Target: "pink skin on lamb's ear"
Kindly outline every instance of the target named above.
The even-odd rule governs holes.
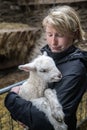
[[[24,65],[20,65],[17,67],[21,70],[22,70],[26,71],[24,72],[35,71],[35,67],[33,63],[29,63]]]

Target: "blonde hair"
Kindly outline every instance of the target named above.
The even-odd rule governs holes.
[[[67,32],[72,34],[76,33],[77,34],[75,40],[74,38],[74,42],[77,41],[77,42],[85,40],[85,36],[84,38],[85,33],[82,28],[80,21],[80,19],[77,13],[72,7],[68,6],[65,5],[65,6],[56,7],[56,8],[50,10],[49,14],[43,19],[43,25],[45,28],[49,25],[53,26],[54,28],[59,30],[61,33],[66,34]]]

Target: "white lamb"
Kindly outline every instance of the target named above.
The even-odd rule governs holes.
[[[27,100],[30,100],[34,106],[35,105],[40,111],[43,111],[46,115],[48,119],[53,126],[55,130],[66,130],[67,128],[65,123],[64,122],[64,115],[61,104],[59,102],[57,98],[55,90],[49,89],[48,87],[48,83],[51,82],[58,82],[62,77],[61,73],[57,68],[52,58],[48,56],[44,55],[40,55],[30,63],[24,65],[20,65],[19,68],[20,69],[30,73],[29,77],[25,83],[20,87],[19,95],[23,98]]]

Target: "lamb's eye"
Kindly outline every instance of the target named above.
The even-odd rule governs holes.
[[[42,69],[38,71],[43,72],[44,72],[44,73],[48,71],[47,69]]]

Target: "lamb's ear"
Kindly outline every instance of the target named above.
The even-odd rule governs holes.
[[[17,67],[21,70],[23,70],[27,72],[31,71],[35,71],[36,70],[35,67],[33,63],[27,63],[29,64],[20,65]]]
[[[45,52],[44,50],[43,55],[47,56],[48,55],[46,51]]]

